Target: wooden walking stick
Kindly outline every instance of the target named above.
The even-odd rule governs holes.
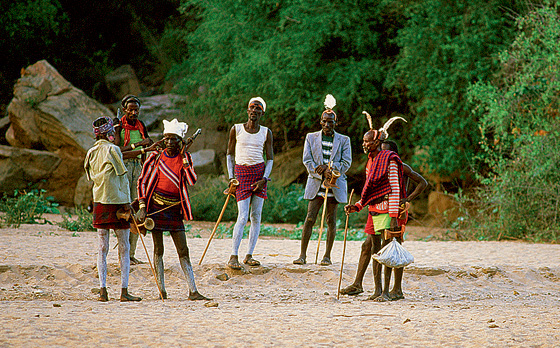
[[[137,230],[144,249],[146,253],[147,258],[155,280],[161,300],[164,302],[164,300],[162,292],[158,282],[157,279],[153,265],[152,265],[150,257],[144,242],[142,233],[140,233],[140,230],[138,225],[134,216],[132,216],[132,219]]]
[[[220,223],[227,206],[230,198],[233,194],[230,188],[228,188],[228,191],[225,203],[224,204],[220,214],[210,236],[204,251],[199,262],[200,266],[206,253],[213,238],[219,224]],[[233,187],[237,187],[240,183],[236,180],[234,178],[231,184]]]
[[[347,236],[348,226],[349,217],[349,213],[346,213],[346,218],[344,234],[343,252],[342,253],[341,267],[338,285],[337,297],[337,301],[339,298],[341,285],[343,270],[345,254]],[[352,189],[349,199],[349,204],[351,204],[351,200],[354,192],[354,189]]]

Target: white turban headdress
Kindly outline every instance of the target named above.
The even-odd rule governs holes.
[[[177,121],[177,119],[173,119],[172,121],[163,120],[164,129],[163,133],[166,134],[175,134],[182,138],[183,138],[185,134],[186,134],[188,129],[188,125],[186,123]]]
[[[263,112],[267,111],[266,110],[266,104],[264,100],[260,97],[255,97],[251,98],[248,104],[248,107],[254,102],[256,101],[262,104],[263,108]]]

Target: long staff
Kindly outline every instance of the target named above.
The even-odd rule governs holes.
[[[147,258],[155,280],[161,300],[164,302],[164,298],[162,292],[162,291],[157,280],[157,279],[153,265],[152,265],[150,257],[144,242],[142,233],[140,233],[140,230],[138,225],[134,216],[132,216],[132,219],[135,225],[141,240],[144,249],[146,253]]]
[[[346,213],[346,220],[344,234],[343,252],[342,254],[341,267],[338,285],[337,297],[337,301],[339,298],[341,285],[343,270],[345,254],[346,247],[347,233],[348,229],[349,213]],[[354,192],[354,189],[352,189],[349,199],[349,204],[351,204],[351,200]]]
[[[321,237],[323,232],[325,215],[326,213],[328,196],[329,186],[325,185],[326,189],[325,190],[324,201],[322,214],[321,221],[320,229],[318,237],[318,242],[316,254],[315,264],[317,264],[318,256],[320,247]],[[329,162],[328,166],[328,170],[332,169],[331,168],[331,163],[333,162]]]
[[[222,218],[228,204],[229,200],[232,195],[228,190],[228,192],[227,197],[220,214],[214,227],[212,231],[204,251],[199,262],[200,266],[202,262],[205,255],[214,236],[218,226],[221,221]],[[233,184],[236,186],[240,184],[237,181],[237,185]]]

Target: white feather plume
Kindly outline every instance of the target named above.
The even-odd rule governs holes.
[[[369,128],[372,129],[373,129],[373,121],[371,116],[368,112],[364,110],[365,111],[361,111],[363,112],[361,113],[366,115],[367,122],[368,120]]]
[[[328,94],[325,98],[324,105],[326,109],[333,109],[336,105],[336,99],[330,94]]]
[[[399,116],[397,116],[390,118],[384,125],[384,126],[378,130],[385,135],[385,139],[387,139],[389,137],[388,130],[392,123],[398,119],[405,121],[403,122],[408,122],[404,118]]]

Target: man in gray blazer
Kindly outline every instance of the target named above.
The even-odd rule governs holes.
[[[306,253],[313,226],[316,221],[318,213],[324,203],[325,187],[321,184],[325,179],[330,180],[333,170],[339,171],[341,175],[336,182],[336,187],[329,188],[327,196],[327,207],[326,212],[327,234],[325,254],[320,264],[325,266],[332,265],[330,255],[336,233],[336,210],[338,203],[347,203],[347,183],[345,174],[350,167],[352,160],[350,138],[334,131],[334,127],[337,123],[337,117],[332,109],[327,108],[321,116],[321,131],[307,134],[303,154],[303,162],[308,172],[308,177],[304,195],[304,199],[309,200],[307,215],[303,227],[300,257],[292,262],[301,265],[306,264]],[[331,170],[328,169],[328,162],[331,162]]]

